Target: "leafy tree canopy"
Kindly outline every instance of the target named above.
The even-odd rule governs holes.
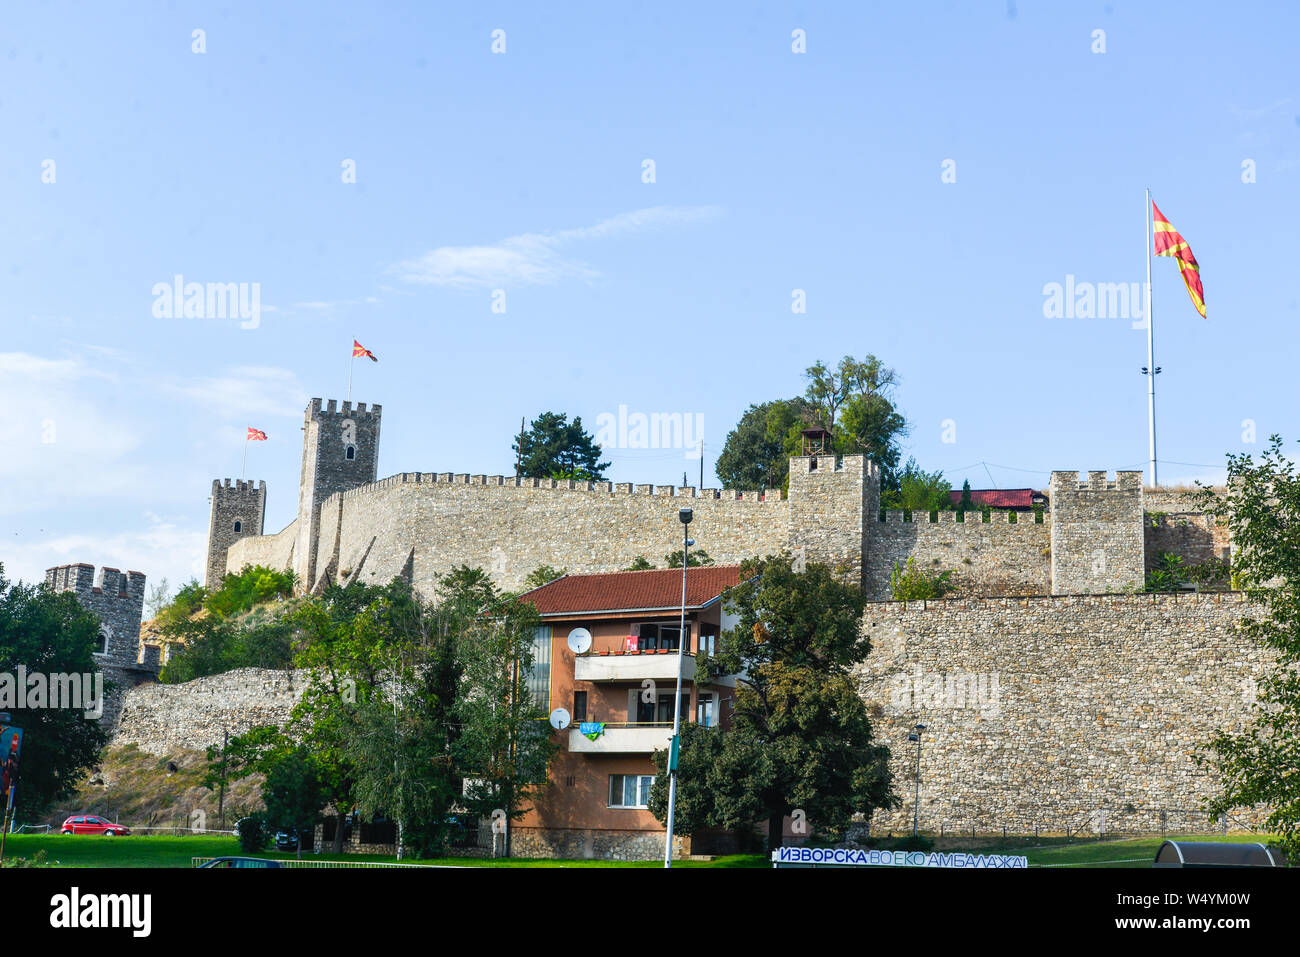
[[[21,665],[30,673],[88,675],[100,670],[93,657],[100,627],[98,619],[80,605],[73,594],[7,581],[0,563],[0,675],[16,675]],[[15,812],[20,820],[30,821],[56,799],[70,794],[80,777],[97,763],[99,751],[109,735],[101,720],[87,720],[82,709],[46,707],[16,708],[16,700],[0,702],[0,710],[11,714],[6,724],[25,729]],[[8,693],[16,696],[16,688],[10,682]],[[105,693],[112,689],[105,680]]]
[[[1258,682],[1248,720],[1240,730],[1222,732],[1213,738],[1205,761],[1217,765],[1223,792],[1209,806],[1213,814],[1264,805],[1272,808],[1266,821],[1267,829],[1279,835],[1281,847],[1292,862],[1300,860],[1300,775],[1296,771],[1300,749],[1300,479],[1294,462],[1284,455],[1281,437],[1275,434],[1257,463],[1249,454],[1229,454],[1225,491],[1203,490],[1200,502],[1203,511],[1225,517],[1235,546],[1232,575],[1261,613],[1241,620],[1244,636],[1277,653],[1272,669]]]
[[[589,481],[601,481],[610,463],[600,461],[601,449],[592,436],[583,429],[581,417],[575,417],[571,424],[566,414],[545,412],[532,422],[528,430],[512,444],[511,449],[520,455],[520,473],[523,477],[574,479]]]

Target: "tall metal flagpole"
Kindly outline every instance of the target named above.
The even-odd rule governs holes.
[[[245,444],[243,452],[243,460],[241,466],[241,480],[245,479],[247,450],[248,446],[248,434],[246,430],[246,435]],[[252,428],[250,426],[245,428]]]
[[[687,570],[689,566],[689,527],[693,509],[680,509],[679,516],[683,525],[683,565],[681,615],[678,642],[677,682],[674,703],[673,736],[670,745],[668,768],[670,777],[664,863],[665,868],[672,868],[673,841],[677,785],[677,762],[679,754],[679,744],[684,652],[687,641],[686,620]]]
[[[1152,206],[1149,187],[1146,191],[1145,213],[1146,233],[1146,267],[1147,271],[1146,294],[1148,365],[1146,371],[1148,382],[1149,448],[1150,481],[1153,487],[1158,484],[1155,413],[1155,385],[1156,367],[1154,361],[1154,314],[1152,298],[1151,256],[1153,247],[1152,238]]]
[[[348,399],[349,405],[351,400],[352,376],[355,359],[355,350],[350,360],[348,387]]]

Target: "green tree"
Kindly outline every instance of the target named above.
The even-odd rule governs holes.
[[[372,729],[376,720],[385,721],[382,730],[392,729],[391,698],[384,696],[382,686],[399,630],[422,627],[429,610],[419,603],[406,582],[397,578],[384,587],[354,582],[344,587],[330,585],[321,596],[301,602],[290,618],[305,638],[294,662],[309,673],[307,688],[290,714],[289,730],[311,751],[327,789],[330,806],[335,817],[334,850],[342,850],[345,817],[357,806],[359,771],[355,762],[357,731],[364,712]],[[382,802],[370,806],[369,814],[386,809]],[[391,762],[378,768],[380,774],[391,770]]]
[[[909,556],[904,569],[896,563],[891,576],[891,592],[893,600],[908,601],[937,599],[953,590],[954,586],[950,580],[954,573],[951,569],[932,574],[916,567],[913,558]]]
[[[524,579],[524,590],[530,590],[541,587],[568,574],[566,569],[557,569],[547,564],[543,564],[538,566]]]
[[[601,449],[592,436],[583,429],[581,417],[575,417],[571,424],[566,414],[545,412],[532,422],[528,430],[512,444],[512,450],[519,454],[521,476],[537,478],[570,478],[588,481],[604,480],[604,471],[611,463],[600,461]]]
[[[741,584],[724,592],[723,600],[738,618],[735,628],[723,633],[718,654],[697,659],[697,672],[714,679],[723,674],[740,675],[730,729],[689,726],[681,739],[677,833],[688,833],[703,827],[741,828],[766,820],[769,848],[780,845],[782,818],[799,808],[823,833],[845,828],[852,816],[899,804],[892,792],[887,748],[874,743],[869,715],[851,677],[851,668],[870,652],[869,639],[860,632],[866,597],[858,585],[844,583],[829,566],[810,562],[800,574],[788,555],[743,563]],[[659,772],[650,795],[650,809],[665,820],[668,782],[665,750],[653,755]]]
[[[963,515],[974,508],[969,481],[964,479],[960,499],[956,510]]]
[[[22,665],[28,673],[83,675],[100,671],[93,657],[100,627],[98,619],[79,604],[73,594],[7,581],[0,563],[0,675],[15,676]],[[14,680],[0,683],[0,710],[11,714],[7,724],[24,729],[21,774],[16,794],[16,816],[29,821],[54,801],[71,793],[81,776],[98,762],[98,755],[108,736],[102,720],[87,720],[82,710],[50,707],[16,707]],[[111,683],[105,681],[105,692],[111,691]],[[27,705],[37,704],[29,698]]]
[[[952,510],[953,506],[950,493],[951,486],[940,470],[930,473],[921,470],[913,458],[909,458],[905,467],[889,479],[882,477],[881,508],[900,509],[912,512],[928,513],[934,511]]]
[[[639,555],[633,560],[632,564],[623,570],[630,571],[652,570],[656,567],[644,556]],[[678,561],[680,566],[680,555]]]
[[[835,369],[830,369],[819,361],[805,371],[808,382],[805,398],[813,411],[813,420],[832,430],[836,452],[840,454],[865,454],[881,467],[882,481],[891,482],[901,456],[899,440],[909,432],[906,420],[897,410],[891,397],[897,383],[897,373],[872,354],[859,361],[850,356],[843,357]]]
[[[784,399],[750,406],[727,437],[714,467],[724,489],[752,490],[783,487],[788,475],[791,432],[797,437],[800,430],[811,420],[812,409],[804,398]]]
[[[549,761],[556,748],[547,720],[549,681],[530,681],[534,659],[534,644],[541,621],[534,606],[524,601],[504,600],[492,591],[490,580],[484,588],[466,588],[464,575],[459,582],[450,582],[449,599],[458,594],[470,614],[461,619],[457,646],[460,686],[454,713],[460,731],[456,746],[457,766],[465,775],[464,804],[472,814],[505,824],[505,856],[511,856],[511,826],[524,812],[534,792],[546,784]]]
[[[266,809],[266,818],[272,827],[294,833],[297,839],[297,857],[301,860],[302,836],[313,831],[320,818],[320,813],[326,802],[325,788],[311,755],[303,748],[297,748],[277,757],[270,765],[262,789],[262,794]]]
[[[1210,742],[1210,753],[1202,759],[1217,766],[1223,792],[1209,804],[1213,814],[1264,805],[1271,809],[1265,823],[1268,830],[1276,834],[1288,859],[1300,862],[1300,731],[1300,479],[1294,463],[1284,455],[1281,437],[1275,434],[1257,463],[1247,454],[1228,454],[1226,490],[1203,489],[1200,502],[1204,512],[1225,516],[1235,549],[1233,575],[1258,613],[1242,619],[1240,626],[1245,637],[1277,653],[1272,669],[1259,681],[1248,721],[1240,730],[1219,732]]]
[[[697,548],[688,552],[688,567],[709,566],[715,563],[705,550]],[[664,557],[665,568],[681,568],[683,559],[683,549],[677,549]]]

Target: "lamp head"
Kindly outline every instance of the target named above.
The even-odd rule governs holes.
[[[685,525],[689,524],[693,518],[693,511],[690,507],[679,509],[679,519],[682,524]]]

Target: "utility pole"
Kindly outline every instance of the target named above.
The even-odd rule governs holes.
[[[516,471],[515,475],[516,479],[520,478],[521,472],[522,445],[525,431],[525,416],[521,416],[521,427],[518,440],[517,449]]]
[[[221,775],[221,781],[219,795],[219,828],[224,831],[224,794],[226,783],[228,744],[228,729],[223,729],[223,741]]]

